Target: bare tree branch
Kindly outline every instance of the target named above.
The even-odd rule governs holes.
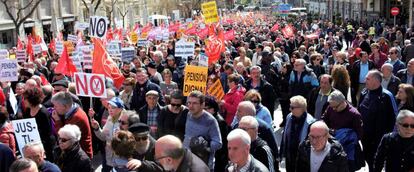
[[[102,0],[97,0],[96,6],[94,8],[94,14],[96,12],[99,7],[99,5],[100,5]],[[92,2],[94,2],[93,0]]]
[[[89,14],[89,8],[85,0],[81,0],[88,12]],[[93,0],[92,0],[92,4],[93,2]]]

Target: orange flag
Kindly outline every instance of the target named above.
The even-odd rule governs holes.
[[[119,89],[122,85],[123,82],[125,78],[116,64],[108,54],[103,45],[102,41],[99,39],[94,38],[92,39],[94,46],[93,58],[92,69],[92,73],[100,74],[104,74],[107,78],[108,77],[112,78],[115,87]]]
[[[73,76],[73,73],[76,72],[77,72],[76,66],[73,63],[72,59],[70,59],[68,53],[67,48],[65,45],[61,56],[58,61],[58,63],[54,70],[56,74],[57,73],[60,73],[69,76]]]

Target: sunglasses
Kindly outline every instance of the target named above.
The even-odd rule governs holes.
[[[389,52],[389,54],[396,54],[396,52]]]
[[[171,106],[180,107],[182,105],[180,104],[176,104],[170,103]]]
[[[118,124],[119,123],[122,125],[128,125],[128,122],[120,120],[118,120]]]
[[[57,140],[61,143],[64,143],[72,139],[60,138]]]
[[[144,136],[140,137],[135,137],[135,140],[139,142],[142,141],[144,141],[148,139],[148,136]]]
[[[409,128],[414,129],[414,124],[410,124],[404,123],[406,124],[400,123],[399,123],[402,127],[407,128]]]

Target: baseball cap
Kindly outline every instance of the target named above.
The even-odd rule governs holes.
[[[114,97],[108,101],[109,104],[115,107],[119,108],[123,108],[125,107],[123,101],[118,97]]]

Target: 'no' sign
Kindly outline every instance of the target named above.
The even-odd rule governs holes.
[[[101,74],[75,73],[74,74],[75,83],[76,87],[76,91],[77,95],[81,96],[90,97],[106,98],[105,76]]]
[[[90,19],[90,23],[89,32],[91,37],[105,38],[104,37],[106,36],[107,28],[107,19],[106,17],[96,16],[91,16]]]

